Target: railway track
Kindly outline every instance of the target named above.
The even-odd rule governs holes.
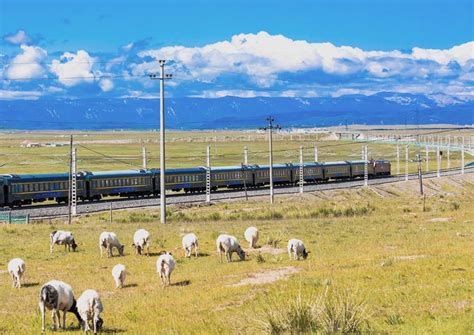
[[[97,202],[88,202],[78,203],[77,208],[78,215],[82,215],[90,213],[109,211],[112,205],[113,210],[134,208],[159,207],[159,197],[147,197],[135,199],[116,199],[104,200]],[[50,204],[52,205],[35,205],[12,209],[12,214],[19,215],[29,215],[31,219],[42,219],[55,218],[68,215],[68,207],[64,205]],[[360,187],[364,185],[364,180],[352,180],[350,181],[344,181],[305,185],[304,192],[310,192],[328,190]],[[167,197],[167,204],[173,205],[187,203],[204,203],[206,198],[204,193],[198,194],[169,194]],[[245,198],[245,191],[241,190],[222,190],[211,193],[211,200],[227,200]],[[405,175],[401,175],[367,180],[369,185],[377,185],[402,181],[405,180]],[[295,194],[299,193],[299,186],[284,186],[275,188],[275,195]],[[250,197],[268,196],[269,191],[268,187],[259,189],[247,189],[247,196]],[[441,176],[452,176],[461,174],[461,168],[442,170]],[[436,172],[423,173],[423,179],[437,178]],[[474,167],[465,168],[465,174],[474,173]],[[409,180],[418,179],[418,174],[409,174]],[[10,209],[4,208],[3,211],[7,211]]]

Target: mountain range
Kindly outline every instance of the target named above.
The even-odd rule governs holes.
[[[384,125],[407,124],[447,124],[470,125],[474,124],[474,100],[465,101],[445,95],[429,96],[418,94],[380,93],[369,96],[361,95],[348,95],[337,97],[298,98],[286,97],[264,97],[242,98],[238,97],[204,98],[187,97],[166,99],[166,128],[188,130],[197,129],[250,129],[264,126],[267,115],[272,115],[277,123],[286,128],[295,127],[315,127],[351,124]],[[60,130],[139,129],[156,129],[159,125],[159,99],[121,98],[110,99],[100,98],[78,99],[51,99],[41,98],[37,100],[0,100],[0,128],[5,129],[32,130]]]

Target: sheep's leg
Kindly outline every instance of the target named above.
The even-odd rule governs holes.
[[[21,274],[18,274],[17,279],[17,288],[21,288]]]
[[[96,311],[94,312],[93,323],[93,333],[96,334],[97,334],[97,323],[99,320],[98,312]]]
[[[57,325],[57,314],[59,314],[59,310],[58,312],[55,308],[54,310],[53,308],[52,313],[53,329],[55,330],[57,329],[59,325]]]
[[[199,246],[195,245],[195,256],[198,257],[198,247]]]
[[[45,306],[43,302],[42,301],[39,303],[40,313],[41,311],[42,328],[42,332],[46,331],[45,330]]]
[[[100,254],[101,259],[103,256],[103,250],[101,249],[103,249],[101,244],[100,246],[99,244]]]
[[[167,282],[168,282],[167,284],[169,287],[170,283],[170,273],[168,273],[167,276]]]
[[[51,243],[50,246],[50,252],[52,255],[54,248],[54,243]]]
[[[229,251],[227,251],[226,254],[227,260],[228,262],[232,262],[232,253]]]
[[[65,329],[66,329],[66,315],[67,311],[63,311],[63,323],[62,328]],[[59,313],[58,311],[58,315],[59,317]]]
[[[16,286],[16,278],[14,274],[13,273],[9,273],[11,274],[12,282],[12,287],[15,288]]]
[[[108,243],[107,242],[107,246],[108,258],[109,258],[113,256],[112,246]]]

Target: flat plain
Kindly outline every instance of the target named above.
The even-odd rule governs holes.
[[[89,288],[95,289],[101,294],[104,307],[104,333],[147,334],[249,334],[275,332],[272,310],[287,316],[296,310],[303,311],[302,302],[323,301],[331,294],[342,296],[346,307],[357,306],[358,332],[421,334],[427,333],[468,334],[473,332],[473,274],[472,269],[474,178],[470,175],[427,180],[425,184],[427,195],[425,207],[418,193],[417,181],[403,182],[370,188],[319,192],[290,197],[277,197],[273,207],[266,198],[202,205],[170,207],[169,225],[160,225],[158,209],[116,211],[112,224],[106,213],[78,217],[71,226],[65,226],[62,221],[44,222],[28,225],[0,225],[0,334],[39,334],[41,325],[38,304],[39,290],[42,284],[54,278],[65,281],[72,286],[76,295]],[[250,225],[260,229],[259,249],[249,251],[249,257],[244,262],[220,263],[216,253],[215,240],[220,233],[234,234],[247,249],[242,233]],[[115,231],[125,247],[125,257],[99,258],[98,237],[102,231]],[[178,264],[172,275],[170,288],[161,288],[156,268],[157,254],[164,250],[173,251]],[[73,231],[79,245],[78,252],[67,253],[58,245],[53,254],[49,254],[49,233],[57,228]],[[9,258],[22,257],[28,266],[22,289],[13,289],[6,268]],[[133,232],[143,227],[152,233],[152,256],[136,256],[131,247]],[[195,231],[200,241],[200,257],[185,259],[180,247],[182,234]],[[286,241],[291,238],[301,238],[311,252],[307,260],[290,261],[286,252]],[[111,271],[116,263],[125,264],[130,272],[124,289],[115,289]],[[69,315],[67,334],[79,333],[76,319]],[[313,324],[312,332],[324,333],[326,328]],[[49,313],[46,320],[51,324]]]

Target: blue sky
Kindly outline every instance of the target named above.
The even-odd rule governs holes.
[[[155,72],[158,58],[165,57],[170,60],[169,69],[175,76],[168,89],[169,95],[215,97],[227,95],[249,96],[338,96],[346,94],[372,94],[382,91],[423,93],[454,101],[473,98],[474,62],[473,1],[411,1],[407,0],[365,1],[241,1],[237,0],[203,1],[194,0],[154,1],[43,1],[0,0],[0,99],[52,97],[153,97],[157,86],[146,78],[146,73]]]

